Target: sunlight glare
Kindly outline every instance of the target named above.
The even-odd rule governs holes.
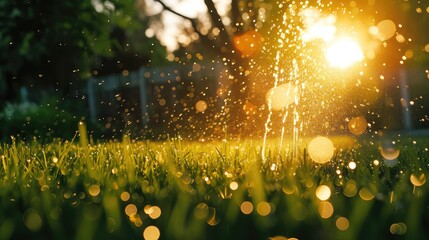
[[[350,66],[355,63],[363,60],[364,56],[362,50],[357,42],[350,38],[340,38],[330,44],[326,51],[326,57],[331,67],[345,68]]]
[[[336,19],[334,15],[322,16],[320,10],[313,8],[308,8],[303,10],[300,14],[306,27],[301,36],[304,42],[308,42],[313,40],[320,39],[326,42],[328,42],[332,40],[336,31],[335,23]]]
[[[295,101],[295,97],[297,94],[297,89],[294,85],[289,83],[286,83],[272,88],[267,92],[266,97],[266,101],[268,105],[271,110],[281,110],[291,104]]]

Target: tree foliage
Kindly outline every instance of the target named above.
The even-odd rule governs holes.
[[[93,0],[59,1],[49,0],[20,0],[16,1],[0,1],[0,76],[4,78],[6,85],[6,94],[1,97],[11,101],[16,97],[17,89],[24,84],[30,86],[39,85],[45,87],[50,86],[66,93],[76,80],[88,77],[91,66],[96,59],[101,57],[113,59],[118,52],[127,51],[111,34],[114,29],[126,29],[127,34],[138,29],[143,29],[145,25],[137,20],[135,8],[133,0],[117,1]],[[149,42],[141,41],[140,45],[152,45],[154,41]]]

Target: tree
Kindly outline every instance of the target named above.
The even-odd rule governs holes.
[[[231,122],[230,126],[234,129],[238,129],[242,127],[244,115],[243,106],[247,103],[249,96],[248,76],[251,70],[252,62],[252,58],[256,56],[262,48],[263,42],[263,35],[257,30],[262,28],[265,18],[265,9],[271,5],[264,1],[231,1],[230,5],[225,7],[228,10],[226,14],[221,16],[220,12],[215,4],[213,0],[203,0],[207,10],[207,17],[202,16],[194,18],[189,17],[177,11],[165,1],[161,0],[154,0],[162,6],[163,11],[168,11],[180,17],[185,21],[190,23],[190,29],[187,30],[197,34],[199,44],[213,56],[227,65],[231,81],[230,90],[230,114],[229,119]]]
[[[6,86],[6,95],[2,97],[9,101],[14,100],[17,96],[17,88],[25,84],[59,88],[67,92],[70,85],[87,72],[91,54],[97,53],[102,54],[110,46],[108,15],[96,12],[90,1],[82,0],[72,2],[54,1],[28,0],[30,1],[1,1],[0,16],[1,22],[0,33],[1,37],[0,48],[2,49],[0,57],[1,67],[0,71],[5,78]]]
[[[129,36],[145,28],[145,23],[137,19],[135,9],[134,0],[113,1],[105,0],[83,0],[71,1],[39,0],[20,0],[16,1],[0,1],[0,81],[2,77],[5,84],[5,90],[1,98],[8,101],[16,100],[19,87],[24,85],[31,86],[38,86],[43,89],[53,89],[65,96],[70,95],[74,85],[80,84],[77,80],[89,78],[91,67],[97,59],[102,58],[114,59],[116,55],[126,52],[130,53],[135,49],[126,48],[115,36],[118,29],[127,40]],[[155,44],[154,41],[142,41],[138,46]],[[143,58],[148,60],[151,55]]]
[[[252,67],[257,55],[259,48],[264,45],[263,53],[272,60],[265,66],[272,69],[275,56],[268,50],[277,46],[276,42],[279,36],[275,34],[276,29],[269,29],[273,26],[281,24],[283,14],[290,6],[298,8],[305,5],[318,7],[329,14],[337,15],[339,23],[349,28],[359,28],[358,24],[362,25],[363,34],[368,34],[366,29],[384,19],[393,19],[397,26],[397,35],[413,39],[404,43],[396,42],[395,37],[388,41],[379,41],[375,59],[366,60],[369,66],[374,66],[371,70],[374,77],[383,68],[391,71],[395,71],[406,52],[410,55],[414,54],[413,58],[406,61],[404,65],[410,68],[427,63],[428,53],[422,50],[428,42],[427,36],[422,28],[428,20],[427,6],[420,2],[392,0],[372,1],[361,3],[354,2],[345,4],[341,1],[334,2],[330,1],[308,1],[303,5],[294,1],[254,1],[248,0],[230,1],[226,7],[225,15],[221,15],[220,7],[216,5],[217,1],[203,0],[208,12],[203,16],[192,18],[183,13],[179,12],[165,0],[153,0],[162,6],[163,11],[168,11],[182,18],[190,26],[188,31],[198,34],[198,42],[228,66],[232,81],[231,90],[231,103],[235,120],[234,126],[240,128],[243,122],[243,115],[237,114],[249,100],[249,72],[262,68]],[[301,49],[291,53],[299,57]],[[302,27],[297,19],[295,27]],[[271,75],[267,70],[267,76]],[[297,37],[291,35],[290,38]],[[324,53],[319,51],[319,55]]]

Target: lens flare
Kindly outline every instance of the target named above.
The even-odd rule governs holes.
[[[395,35],[396,31],[396,27],[395,23],[391,20],[387,19],[381,21],[377,24],[375,33],[374,35],[381,41],[385,41],[391,38]]]
[[[264,40],[262,36],[259,32],[253,30],[245,33],[241,35],[234,36],[233,41],[234,47],[241,53],[243,57],[251,57],[257,54],[261,50],[263,43]]]
[[[345,68],[350,66],[355,63],[363,60],[364,56],[362,50],[357,42],[350,38],[340,38],[330,44],[326,51],[326,57],[331,67]]]

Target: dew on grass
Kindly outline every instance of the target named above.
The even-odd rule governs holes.
[[[346,231],[348,229],[350,224],[348,219],[345,217],[338,217],[336,221],[336,226],[339,230],[344,231]]]
[[[161,234],[159,229],[155,226],[147,226],[143,232],[143,236],[145,240],[157,240],[159,239]]]
[[[349,161],[348,168],[352,170],[356,169],[357,165],[356,162],[352,161],[350,163]]]
[[[414,186],[419,187],[423,186],[426,182],[426,175],[424,173],[416,174],[418,173],[414,173],[410,175],[410,181]]]
[[[406,233],[407,232],[407,228],[406,224],[402,222],[397,222],[399,223],[393,223],[390,227],[390,233],[394,235],[402,235]]]
[[[285,194],[289,195],[294,193],[296,189],[296,188],[293,184],[290,184],[282,186],[282,190]]]
[[[36,209],[30,208],[26,210],[23,215],[23,221],[25,226],[30,230],[34,232],[39,231],[41,228],[43,224],[43,221],[41,217],[39,212]]]
[[[355,180],[348,180],[345,185],[345,186],[343,190],[343,194],[348,197],[354,197],[357,193],[357,185]]]
[[[45,184],[41,186],[41,191],[44,192],[49,190],[49,186]]]
[[[270,240],[286,240],[291,239],[283,236],[274,236],[276,237],[271,237],[267,239]]]
[[[248,201],[244,201],[240,206],[240,209],[243,214],[248,215],[252,213],[253,211],[253,205],[252,203]]]
[[[316,195],[319,200],[324,201],[328,200],[329,199],[331,195],[331,191],[329,187],[326,185],[320,185],[316,190]]]
[[[237,190],[238,188],[238,183],[234,181],[232,182],[231,182],[229,186],[231,190]]]
[[[215,226],[219,224],[220,223],[220,219],[218,218],[216,209],[211,207],[209,207],[209,212],[208,217],[206,221],[207,224],[211,226]]]
[[[123,192],[122,192],[120,196],[121,200],[124,202],[128,201],[129,200],[131,196],[130,196],[129,192],[125,192],[127,191]]]
[[[160,208],[157,206],[146,205],[144,208],[144,212],[152,219],[158,219],[161,215],[161,208]]]
[[[195,207],[193,212],[195,217],[198,219],[203,220],[207,219],[209,212],[209,208],[207,204],[204,203],[200,203]]]
[[[91,185],[90,187],[89,185],[88,192],[92,197],[95,197],[99,195],[101,190],[100,191],[100,187],[97,185]]]
[[[394,147],[385,147],[387,148],[382,148],[381,147],[380,152],[382,156],[385,160],[389,160],[390,161],[395,160],[399,157],[400,153],[400,150]]]
[[[137,214],[137,208],[135,204],[128,204],[125,208],[125,212],[127,216],[131,217],[133,215]]]
[[[360,189],[359,194],[360,198],[366,201],[370,201],[371,200],[376,196],[367,188],[364,187]]]
[[[329,202],[325,201],[323,201],[318,204],[318,211],[320,216],[325,219],[329,218],[333,215],[334,209],[333,205]]]
[[[256,208],[257,212],[260,216],[265,216],[269,215],[271,211],[271,207],[269,203],[267,202],[261,202],[259,203],[258,203]]]

